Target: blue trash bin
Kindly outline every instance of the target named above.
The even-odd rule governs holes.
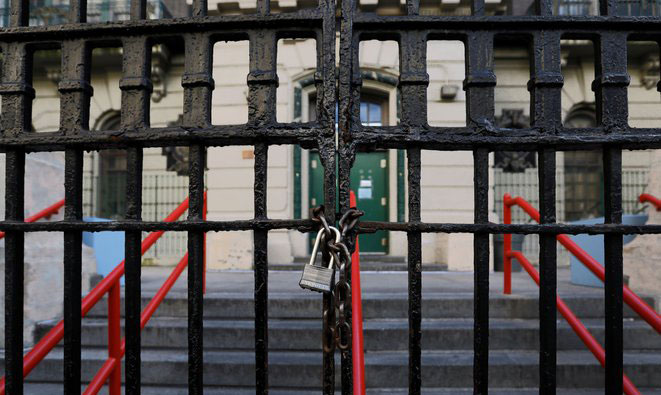
[[[580,234],[578,235],[571,235],[570,238],[591,256],[604,267],[604,235],[594,235]],[[573,284],[603,288],[603,282],[596,276],[580,261],[575,256],[570,254],[570,261],[571,281]],[[628,225],[644,225],[648,219],[647,215],[623,215],[622,222]],[[604,218],[600,217],[581,221],[571,222],[571,224],[584,225],[604,224]],[[636,235],[623,235],[623,243],[626,244],[632,241]]]
[[[95,257],[97,264],[97,272],[105,278],[124,258],[125,234],[123,231],[104,231],[102,232],[83,232],[83,243],[93,248]],[[112,221],[109,219],[94,217],[85,217],[83,220],[87,222],[107,222]],[[124,275],[120,280],[120,284],[124,286]]]

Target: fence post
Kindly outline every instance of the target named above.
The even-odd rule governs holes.
[[[206,250],[207,244],[206,242],[207,238],[207,234],[208,233],[204,232],[203,239],[203,294],[207,293],[206,292],[206,282],[207,260],[207,248]],[[206,221],[208,208],[207,207],[207,191],[204,192],[203,209],[203,220]]]
[[[109,395],[121,395],[121,362],[122,358],[121,349],[120,306],[121,304],[119,280],[109,289],[108,300],[108,350],[109,358],[114,358],[116,362],[112,373],[109,378]]]
[[[503,252],[504,255],[503,260],[504,265],[503,269],[504,285],[504,294],[511,294],[511,278],[512,260],[510,253],[512,246],[512,235],[506,232],[503,239],[504,241]],[[504,220],[504,224],[511,224],[511,208],[510,203],[511,197],[507,192],[503,199],[504,211],[503,209]]]

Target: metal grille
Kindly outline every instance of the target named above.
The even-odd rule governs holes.
[[[86,0],[70,0],[67,25],[29,27],[29,1],[11,0],[10,27],[0,31],[3,55],[1,148],[6,154],[6,220],[0,223],[0,229],[6,232],[6,387],[9,394],[22,394],[23,249],[24,232],[55,231],[64,232],[64,394],[80,392],[81,372],[81,231],[117,230],[126,231],[126,378],[126,394],[140,394],[140,243],[143,230],[175,230],[188,232],[188,302],[189,394],[203,394],[203,309],[202,288],[204,231],[254,231],[256,393],[268,394],[267,239],[270,229],[313,229],[308,220],[269,220],[266,208],[267,155],[270,144],[293,144],[319,151],[324,170],[325,217],[335,222],[335,193],[338,188],[340,213],[349,209],[349,174],[356,152],[387,148],[406,149],[408,162],[408,221],[401,223],[361,223],[358,232],[379,230],[402,231],[408,234],[409,296],[409,394],[421,393],[421,234],[431,232],[461,232],[474,234],[474,383],[475,393],[487,394],[489,342],[489,233],[540,233],[540,394],[556,393],[556,233],[605,233],[606,279],[606,394],[622,393],[622,234],[627,233],[661,233],[661,225],[622,226],[622,149],[661,148],[661,129],[634,129],[627,127],[627,38],[632,37],[656,41],[661,39],[661,22],[651,17],[614,17],[619,1],[601,0],[601,17],[552,16],[553,0],[537,0],[535,17],[485,17],[485,0],[473,0],[471,16],[420,16],[418,0],[407,0],[407,16],[386,16],[356,12],[356,0],[341,1],[339,87],[335,71],[336,7],[334,0],[320,0],[317,8],[285,14],[270,14],[269,0],[257,0],[257,12],[252,15],[207,17],[207,0],[193,0],[192,17],[173,20],[146,20],[147,0],[132,0],[129,21],[86,25]],[[421,149],[474,151],[475,222],[471,224],[421,223],[420,210]],[[206,147],[218,145],[255,145],[254,219],[240,221],[203,221],[204,168]],[[493,150],[538,151],[541,225],[501,225],[488,223],[489,153]],[[603,148],[606,225],[585,226],[556,224],[555,151]],[[399,40],[400,50],[401,123],[396,127],[361,126],[359,110],[361,77],[358,66],[358,41],[371,38]],[[142,149],[148,146],[189,146],[189,180],[190,208],[187,220],[173,223],[142,221]],[[531,128],[513,130],[494,127],[494,100],[493,45],[496,34],[522,34],[532,41]],[[442,128],[426,125],[426,40],[462,40],[466,46],[467,127]],[[276,40],[289,37],[317,39],[317,121],[304,124],[280,124],[276,122]],[[561,124],[560,92],[562,85],[560,40],[565,34],[592,39],[597,43],[595,88],[600,127],[567,130]],[[216,126],[210,125],[211,95],[214,85],[211,73],[211,49],[216,40],[250,40],[249,119],[246,125]],[[83,223],[83,151],[120,148],[128,151],[127,201],[124,221]],[[182,125],[157,129],[149,127],[150,51],[152,41],[178,35],[185,40],[184,111]],[[65,151],[65,219],[60,222],[23,223],[24,164],[26,151]],[[88,125],[91,89],[89,82],[91,48],[119,41],[123,47],[121,130],[90,133]],[[53,133],[30,133],[31,98],[31,50],[58,46],[62,50],[61,107],[60,131]],[[323,354],[323,394],[334,394],[335,360],[331,353]],[[341,354],[341,391],[351,393],[351,350]],[[334,121],[337,88],[339,95],[339,136],[337,148]],[[324,309],[332,311],[332,297],[323,297]],[[336,184],[336,150],[339,167]]]
[[[472,0],[472,17],[418,16],[419,1],[407,0],[408,15],[385,17],[356,12],[354,1],[342,2],[340,62],[339,200],[342,211],[347,210],[350,163],[356,151],[383,148],[406,149],[408,162],[408,221],[404,223],[361,223],[359,231],[382,229],[408,232],[409,296],[409,394],[421,394],[421,233],[426,232],[466,232],[474,234],[474,393],[488,394],[489,337],[489,233],[538,233],[540,241],[539,261],[541,278],[539,303],[540,319],[540,394],[556,393],[556,233],[605,233],[606,394],[622,393],[622,233],[660,233],[660,226],[631,227],[622,225],[622,148],[640,149],[658,147],[661,142],[661,129],[633,129],[627,126],[627,39],[638,37],[658,40],[661,26],[657,18],[615,16],[619,2],[615,0],[601,0],[599,17],[554,16],[552,0],[536,0],[534,15],[523,17],[485,17],[485,0]],[[474,154],[474,224],[422,223],[420,216],[421,149],[444,150],[471,149]],[[488,223],[489,151],[514,149],[537,151],[539,160],[539,194],[541,224],[496,225]],[[368,127],[360,125],[358,110],[360,79],[358,71],[358,41],[371,38],[383,39],[398,39],[400,47],[400,67],[401,123],[393,127]],[[556,222],[556,150],[585,150],[603,148],[605,224],[596,226],[563,225]],[[426,125],[426,89],[428,82],[425,59],[426,41],[431,40],[462,40],[466,46],[466,92],[468,126],[461,128],[437,128]],[[528,85],[531,96],[531,127],[523,129],[503,129],[494,126],[494,101],[493,42],[497,35],[525,36],[530,41],[531,77]],[[591,39],[596,43],[596,79],[594,85],[599,127],[569,130],[562,127],[560,99],[562,84],[560,40],[569,36]]]

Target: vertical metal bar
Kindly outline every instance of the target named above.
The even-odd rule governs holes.
[[[255,314],[255,352],[256,374],[256,394],[268,394],[268,270],[268,257],[267,253],[268,231],[261,229],[254,229],[254,292]],[[267,218],[267,182],[268,146],[264,143],[255,144],[254,183],[254,218],[263,220]]]
[[[9,23],[10,27],[28,26],[29,22],[29,16],[30,0],[11,0],[10,7],[10,14]]]
[[[325,214],[330,224],[335,222],[335,214],[337,185],[336,170],[336,148],[335,144],[336,128],[336,85],[335,62],[336,58],[335,49],[336,36],[335,32],[336,26],[336,0],[320,0],[319,6],[324,12],[323,30],[321,36],[321,42],[317,42],[318,52],[318,62],[317,67],[320,71],[323,85],[318,85],[317,106],[318,111],[317,120],[321,128],[319,143],[319,155],[324,167],[324,178],[323,183],[324,193]],[[324,347],[322,358],[322,394],[327,395],[335,395],[335,367],[334,352]],[[329,345],[334,341],[329,328],[335,322],[333,297],[329,294],[323,294],[322,299],[322,344]],[[346,29],[348,7],[351,11],[351,1],[342,1],[342,16],[341,23],[342,29]],[[348,91],[346,76],[340,70],[339,93]],[[340,130],[343,130],[342,121],[342,114],[340,109]],[[340,54],[340,62],[344,61],[347,54]],[[340,40],[345,40],[341,35]]]
[[[604,236],[605,258],[605,336],[606,368],[606,378],[605,382],[606,394],[612,395],[621,393],[623,384],[623,259],[622,249],[623,243],[622,235],[608,234]],[[622,179],[621,175],[622,155],[621,149],[612,147],[604,147],[604,167],[605,223],[618,224],[622,222]]]
[[[485,0],[472,0],[471,5],[471,11],[473,16],[484,16],[485,14]]]
[[[87,0],[70,0],[69,9],[69,23],[85,23],[87,18]]]
[[[248,76],[249,94],[249,124],[257,126],[266,126],[276,123],[276,92],[278,84],[278,78],[276,70],[277,50],[277,40],[275,32],[267,30],[251,31],[250,38],[250,71]],[[267,305],[268,301],[267,286],[268,278],[267,231],[260,229],[254,229],[255,285],[255,353],[257,394],[268,394],[268,312]],[[254,184],[254,214],[256,219],[265,219],[267,215],[266,204],[268,153],[268,145],[264,142],[260,142],[255,145]],[[268,1],[262,0],[258,4],[258,11],[263,14],[268,13]],[[273,105],[263,105],[263,103],[273,103]]]
[[[256,0],[256,8],[257,12],[261,15],[268,15],[270,12],[270,0]]]
[[[409,337],[408,341],[409,359],[408,365],[409,369],[408,377],[409,395],[421,395],[421,352],[422,286],[421,282],[422,258],[422,252],[421,248],[422,240],[421,231],[409,231],[407,235],[408,241],[408,309]],[[420,148],[407,148],[408,169],[409,215],[409,224],[419,223],[421,219],[420,203],[421,155]]]
[[[24,277],[24,233],[20,231],[9,231],[5,231],[5,380],[6,393],[13,395],[23,395],[23,341]],[[2,99],[2,127],[5,136],[16,136],[30,130],[31,118],[31,102],[34,97],[34,91],[31,86],[31,57],[22,43],[12,43],[3,48]],[[19,148],[5,151],[5,221],[24,221],[24,195],[25,151]],[[14,27],[27,25],[29,4],[27,0],[12,0],[11,5],[10,26]]]
[[[417,15],[419,14],[420,0],[406,0],[407,7],[407,11],[408,15]]]
[[[539,289],[540,345],[539,367],[540,381],[540,394],[556,394],[556,340],[557,330],[556,325],[557,315],[556,311],[557,275],[557,253],[555,235],[545,235],[539,235],[539,243],[540,247],[539,256],[540,285]],[[539,169],[540,223],[555,223],[555,178],[556,154],[553,148],[539,150]]]
[[[595,80],[593,85],[596,95],[598,121],[602,124],[606,133],[618,133],[627,127],[628,114],[627,87],[629,83],[629,76],[627,72],[627,34],[620,32],[610,32],[600,34],[598,43]],[[622,235],[608,234],[604,236],[605,260],[605,335],[606,367],[605,382],[606,394],[622,393],[623,353],[623,280]],[[606,144],[603,148],[604,178],[605,223],[619,224],[622,220],[622,158],[621,147]],[[615,7],[610,2],[608,7]]]
[[[350,177],[351,169],[355,159],[355,146],[351,143],[353,130],[360,128],[360,91],[361,83],[359,61],[359,36],[354,34],[353,25],[353,17],[356,11],[356,0],[342,1],[340,28],[340,70],[338,114],[339,121],[338,128],[339,138],[338,155],[338,188],[339,210],[343,213],[350,207]],[[353,358],[351,349],[341,350],[341,378],[342,394],[350,394],[353,390]],[[330,166],[335,166],[334,162],[335,156],[328,155],[325,165],[326,175],[332,175]],[[325,186],[328,200],[335,201],[334,197],[328,195],[335,192],[330,179]],[[344,317],[349,323],[352,319],[351,303],[346,303],[344,313]],[[346,270],[345,275],[345,280],[350,286],[351,282],[351,270]],[[328,305],[324,304],[324,308],[334,308],[333,301],[329,301]],[[332,380],[333,368],[329,366],[329,372],[325,372]],[[330,209],[334,209],[335,205],[326,204],[327,214]],[[345,343],[350,343],[349,339],[344,338],[340,340]],[[354,249],[353,243],[349,242],[347,247]],[[325,141],[329,146],[335,142]]]
[[[108,352],[109,358],[113,358],[117,361],[115,367],[108,380],[108,389],[109,395],[121,395],[121,386],[122,382],[121,367],[122,354],[121,353],[121,288],[118,281],[110,289],[108,293]]]
[[[208,9],[208,0],[193,0],[192,15],[192,16],[197,17],[203,17],[207,15]]]
[[[64,238],[64,372],[64,393],[79,392],[81,383],[81,317],[82,271],[82,231],[64,231]],[[92,90],[89,84],[90,67],[88,47],[84,41],[77,40],[62,42],[62,78],[58,86],[61,97],[60,129],[67,135],[76,135],[88,129],[90,97]],[[82,211],[83,151],[75,148],[65,148],[65,206],[64,219],[70,221],[82,221]]]
[[[319,75],[315,76],[317,80],[321,79],[317,96],[317,122],[324,128],[323,132],[327,139],[335,141],[336,84],[336,76],[335,72],[336,56],[335,50],[336,42],[336,4],[335,0],[319,0],[319,6],[323,11],[323,25],[320,37],[317,37],[317,49],[318,53],[317,60],[317,71]]]
[[[535,3],[536,13],[541,16],[551,16],[553,13],[553,0],[535,0]]]
[[[278,85],[278,78],[276,70],[277,52],[277,39],[274,31],[266,30],[259,30],[250,32],[250,71],[248,76],[249,96],[249,117],[248,124],[257,126],[273,125],[276,121],[275,105],[264,105],[264,103],[276,103],[276,92]]]
[[[474,265],[474,357],[473,365],[474,393],[479,394],[484,394],[488,393],[489,316],[489,233],[474,233],[473,253]],[[474,223],[479,224],[489,223],[488,213],[489,193],[489,151],[485,148],[479,148],[473,151],[474,167]]]
[[[5,231],[5,362],[6,390],[8,394],[23,395],[23,317],[24,295],[24,233],[20,231],[9,231]],[[24,187],[25,153],[20,150],[6,151],[5,216],[5,221],[23,221],[24,209]],[[3,102],[3,111],[7,106],[4,97]]]
[[[203,395],[203,293],[204,261],[204,231],[188,231],[188,251],[189,255],[188,272],[188,324],[189,370],[188,374],[189,384],[189,394]],[[202,220],[204,203],[204,173],[206,150],[204,146],[196,144],[190,146],[189,197],[189,220]]]
[[[141,333],[140,329],[141,303],[141,264],[142,258],[141,247],[142,231],[125,231],[125,332],[126,342],[125,379],[126,395],[140,395],[141,359]],[[149,126],[149,104],[152,87],[150,80],[151,66],[151,47],[147,38],[143,37],[125,39],[123,46],[123,75],[119,85],[122,91],[121,124],[122,130],[133,131],[144,129]],[[125,219],[133,221],[140,221],[142,217],[142,179],[143,153],[142,148],[130,147],[127,150],[127,174]]]
[[[611,16],[616,14],[618,0],[599,0],[599,5],[600,15],[607,16]]]
[[[494,87],[496,83],[496,78],[493,72],[493,35],[488,32],[477,32],[469,35],[467,39],[466,78],[463,85],[466,92],[466,99],[468,126],[474,129],[480,129],[493,124],[494,118]],[[488,394],[489,322],[489,280],[488,275],[489,253],[489,234],[474,234],[474,341],[473,386],[475,394]],[[474,149],[474,169],[475,173],[474,196],[474,214],[476,223],[488,221],[488,214],[484,205],[488,198],[488,153],[485,148]]]
[[[205,33],[186,35],[185,73],[182,78],[182,84],[184,88],[184,113],[183,126],[191,128],[201,128],[210,126],[211,114],[211,100],[214,83],[211,73],[212,66],[210,37]],[[204,231],[188,231],[188,251],[189,255],[188,274],[188,312],[189,394],[199,395],[203,394],[203,302],[204,280]],[[206,146],[192,143],[189,148],[189,220],[204,220],[204,175],[206,163]]]
[[[139,20],[147,18],[147,0],[130,0],[130,20]]]
[[[20,231],[8,231],[5,237],[5,360],[6,390],[8,394],[23,395],[23,341],[24,277],[24,233]],[[12,43],[3,47],[2,85],[0,91],[2,98],[2,128],[4,136],[17,136],[30,130],[31,120],[31,102],[34,97],[34,91],[31,85],[31,57],[23,43]],[[25,150],[18,148],[5,150],[5,165],[6,169],[5,184],[5,221],[24,221],[24,194]],[[28,2],[13,0],[11,4],[10,26],[27,25]]]
[[[531,117],[532,125],[539,128],[542,134],[554,134],[557,129],[561,127],[561,90],[563,83],[561,68],[560,34],[556,32],[541,31],[534,35],[532,45],[532,78],[528,85],[531,95]],[[539,253],[540,271],[539,307],[540,325],[540,394],[556,394],[556,329],[557,258],[556,235],[550,234],[539,235],[540,249]],[[551,147],[540,149],[538,170],[539,186],[540,223],[556,223],[556,151]],[[544,1],[547,13],[551,5]]]
[[[429,77],[426,70],[426,31],[411,31],[402,33],[400,45],[400,67],[399,88],[401,96],[401,127],[421,127],[426,124],[427,116],[426,90],[429,82]],[[409,295],[409,394],[421,394],[421,301],[421,232],[412,232],[408,234],[409,248],[408,283]],[[420,149],[413,148],[408,150],[409,172],[409,222],[420,222]],[[416,11],[416,7],[411,7],[408,11]]]
[[[64,364],[64,383],[65,393],[73,393],[74,389],[80,392],[81,378],[81,304],[82,232],[78,231],[64,231],[64,238]],[[69,148],[65,152],[65,208],[64,219],[70,221],[82,221],[82,176],[83,160],[82,151]]]

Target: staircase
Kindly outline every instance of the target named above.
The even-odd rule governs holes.
[[[273,394],[319,394],[321,373],[320,328],[321,296],[291,287],[298,280],[299,272],[271,272],[269,312],[269,381]],[[423,284],[430,284],[423,289],[422,379],[426,394],[472,394],[472,361],[473,311],[472,290],[461,290],[462,284],[471,283],[472,273],[445,280],[456,288],[430,287],[444,273],[424,273]],[[254,394],[253,311],[252,287],[242,291],[229,285],[223,290],[216,285],[205,297],[205,394]],[[370,394],[407,394],[408,337],[406,273],[393,273],[386,279],[380,272],[363,276],[367,388]],[[490,344],[490,386],[492,394],[537,394],[538,374],[538,342],[537,299],[532,287],[518,294],[504,296],[497,288],[498,279],[493,278],[490,304],[491,321]],[[185,289],[186,280],[182,277],[142,333],[142,378],[144,394],[187,394],[187,303]],[[627,308],[624,339],[626,373],[644,394],[661,394],[661,337]],[[560,394],[603,394],[604,370],[563,320],[558,322],[558,361],[557,380]],[[83,354],[83,377],[89,381],[105,359],[107,335],[104,303],[100,303],[85,320],[82,332]],[[563,298],[603,345],[603,290],[581,293],[560,293]],[[28,377],[27,394],[61,393],[62,349],[57,347]],[[252,280],[252,273],[234,273],[248,285]],[[52,323],[42,323],[37,329],[39,338],[51,327]],[[389,290],[386,284],[394,278],[401,284]],[[145,291],[143,298],[145,305],[153,293]]]

